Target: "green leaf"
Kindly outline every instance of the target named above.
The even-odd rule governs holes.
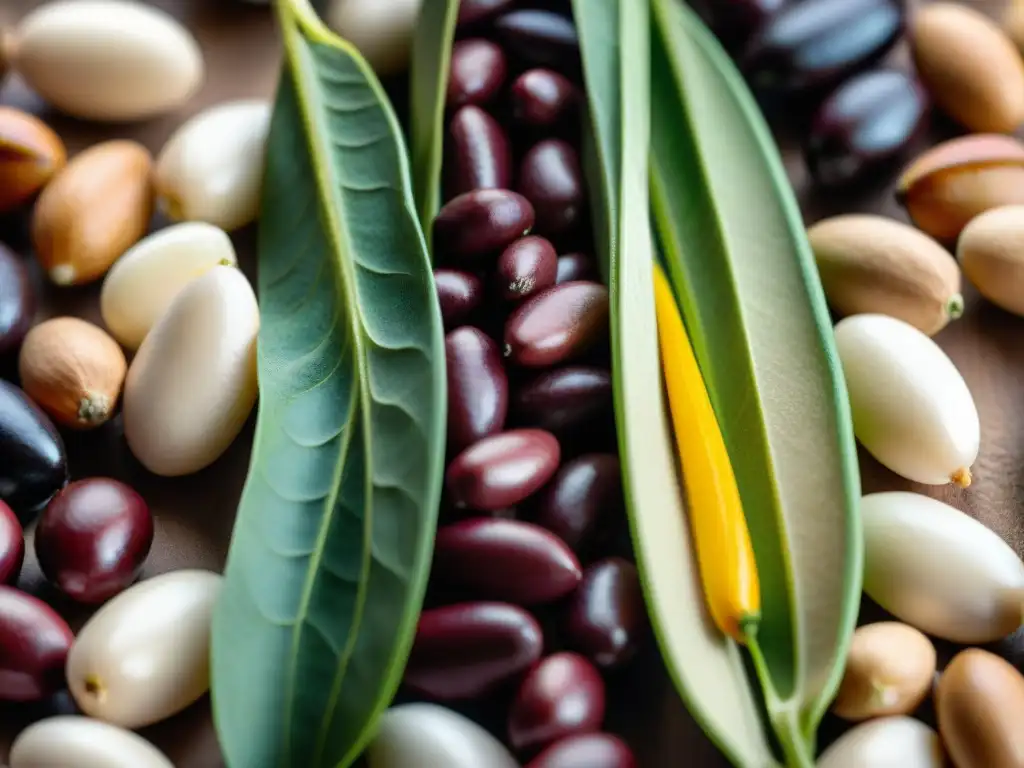
[[[602,203],[595,207],[596,239],[603,246],[610,274],[611,316],[616,410],[623,475],[632,534],[648,610],[669,676],[697,721],[732,763],[743,768],[764,768],[775,763],[760,719],[756,695],[745,673],[741,654],[735,643],[717,630],[707,610],[687,519],[676,451],[663,392],[653,295],[654,251],[650,226],[647,161],[649,152],[650,72],[642,63],[649,61],[650,23],[647,4],[624,0],[574,0],[590,110],[592,198]]]
[[[759,668],[772,721],[791,750],[813,751],[815,730],[838,686],[858,609],[861,589],[862,545],[858,514],[859,479],[849,406],[824,298],[795,198],[768,128],[735,66],[693,12],[676,0],[653,0],[655,23],[653,49],[651,190],[656,227],[690,334],[729,448],[754,545],[763,596]]]
[[[411,105],[410,124],[415,197],[421,227],[430,241],[433,220],[440,208],[441,180],[445,131],[445,108],[452,50],[460,0],[423,0],[413,44],[410,78],[411,82]]]
[[[259,293],[262,321],[259,340],[260,400],[254,450],[226,565],[224,590],[213,617],[212,696],[219,742],[231,768],[350,766],[372,735],[377,720],[396,692],[412,642],[429,570],[443,470],[446,393],[442,328],[425,242],[415,215],[408,164],[399,126],[378,81],[356,50],[327,31],[304,0],[286,0],[278,5],[286,57],[271,124],[259,236]]]

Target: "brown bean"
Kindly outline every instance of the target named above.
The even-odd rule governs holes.
[[[554,246],[545,238],[537,236],[527,236],[516,241],[506,248],[499,257],[496,275],[499,289],[505,300],[518,301],[554,285],[557,272],[558,257]]]
[[[537,9],[518,9],[502,15],[493,24],[499,37],[508,49],[525,62],[539,66],[553,66],[565,70],[577,66],[579,54],[576,28],[570,18],[547,10]]]
[[[515,392],[513,408],[517,417],[524,425],[538,427],[554,432],[560,432],[587,422],[603,412],[610,412],[613,405],[613,395],[611,374],[607,369],[591,366],[571,365],[544,372],[526,383]]]
[[[456,196],[473,190],[507,188],[511,183],[512,158],[510,145],[501,127],[495,119],[480,107],[471,105],[460,108],[453,116],[449,126],[449,160],[447,166],[449,196]]]
[[[504,53],[498,45],[488,40],[477,38],[470,38],[456,42],[452,50],[447,98],[448,106],[456,108],[470,104],[480,105],[490,102],[502,87],[506,76],[507,67]]]
[[[582,573],[579,561],[569,548],[553,534],[537,525],[513,520],[478,517],[443,526],[437,532],[431,577],[482,597],[528,606],[551,602],[567,595],[579,585]]]
[[[530,367],[545,367],[569,360],[587,351],[597,342],[607,338],[609,330],[608,290],[598,282],[576,281],[554,286],[530,298],[514,312],[507,322],[504,333],[505,355],[518,364]]]
[[[526,670],[539,659],[543,648],[543,633],[537,621],[526,611],[513,605],[495,602],[470,602],[429,609],[421,613],[413,648],[405,672],[405,683],[411,688],[435,700],[446,701],[474,698],[486,694],[510,678]]]
[[[446,336],[446,354],[448,389],[448,439],[450,449],[457,452],[489,435],[497,434],[504,427],[508,404],[508,383],[497,344],[482,331],[475,327],[465,326],[455,329]]]
[[[457,22],[458,29],[483,21],[511,8],[515,4],[515,0],[461,0]]]
[[[518,190],[531,202],[536,212],[536,227],[539,234],[555,236],[567,233],[580,223],[585,211],[586,196],[583,176],[577,152],[568,142],[560,139],[546,139],[537,143],[524,155],[519,172]]]
[[[482,281],[472,273],[458,270],[439,268],[434,271],[434,279],[445,329],[450,330],[463,322],[480,306],[484,294]]]
[[[541,496],[537,510],[536,523],[559,536],[575,553],[585,551],[608,521],[623,511],[624,504],[619,458],[613,454],[590,452],[565,462]]]
[[[519,429],[484,438],[463,451],[449,465],[446,475],[447,489],[453,503],[458,507],[469,507],[482,510],[494,510],[518,504],[543,486],[556,472],[560,458],[560,447],[555,437],[545,431],[533,429]]]
[[[611,557],[592,564],[586,570],[578,590],[573,594],[569,609],[566,632],[569,645],[589,658],[598,666],[607,668],[620,665],[634,656],[641,638],[647,627],[644,599],[636,567],[631,563],[619,557]]]
[[[592,257],[582,253],[572,253],[559,256],[557,266],[556,284],[580,280],[595,281],[599,280],[599,273],[595,262]]]
[[[492,254],[506,247],[515,240],[528,234],[533,227],[535,216],[533,205],[522,195],[506,189],[482,189],[459,195],[445,204],[434,220],[434,244],[439,253],[446,256],[461,258]]]
[[[527,764],[526,768],[637,768],[636,758],[626,743],[616,736],[606,733],[587,733],[567,737],[556,742]]]
[[[576,114],[579,101],[579,93],[575,85],[561,74],[549,69],[535,68],[522,73],[513,83],[510,90],[510,99],[513,117],[518,123],[537,128],[551,128],[569,123]]]
[[[24,261],[0,243],[0,355],[12,352],[18,348],[32,324],[36,309],[35,294]]]

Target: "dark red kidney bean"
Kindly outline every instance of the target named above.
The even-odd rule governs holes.
[[[464,326],[449,333],[446,337],[446,355],[448,390],[448,439],[450,450],[458,452],[487,436],[497,434],[504,426],[508,408],[508,383],[497,344],[479,328]]]
[[[596,263],[590,256],[582,253],[571,253],[560,256],[557,263],[556,284],[581,280],[596,281],[600,278]]]
[[[492,100],[501,88],[506,77],[507,67],[504,53],[498,45],[491,41],[478,38],[459,40],[454,45],[452,50],[447,98],[448,106],[457,108],[469,104],[482,105]]]
[[[515,240],[528,234],[534,225],[535,213],[532,204],[522,195],[507,189],[482,189],[462,194],[449,201],[441,208],[433,224],[434,244],[439,253],[458,258],[487,255],[500,251]]]
[[[545,658],[524,680],[511,707],[508,726],[509,742],[516,751],[524,752],[542,748],[567,736],[598,731],[601,727],[605,715],[606,697],[604,683],[598,670],[586,659],[574,653],[558,653]]]
[[[523,157],[519,170],[518,189],[532,204],[536,212],[536,227],[539,234],[556,236],[564,234],[574,228],[581,220],[586,200],[585,185],[578,155],[572,145],[562,139],[545,139],[534,145]]]
[[[496,275],[499,288],[504,299],[512,301],[518,301],[554,285],[557,273],[558,256],[554,246],[545,238],[537,236],[527,236],[514,242],[503,251],[498,261]]]
[[[0,500],[0,584],[13,585],[17,583],[23,563],[25,551],[24,534],[22,527],[15,514],[6,503]]]
[[[0,356],[13,351],[18,348],[32,324],[36,309],[36,298],[25,263],[6,247],[0,244]]]
[[[0,379],[0,499],[10,506],[24,525],[67,483],[68,476],[66,454],[63,442],[53,423],[20,389]]]
[[[923,132],[928,119],[929,103],[925,91],[912,75],[898,70],[878,70],[861,74],[847,81],[822,103],[813,120],[804,150],[804,157],[811,176],[822,186],[839,186],[854,183],[898,156]]]
[[[525,671],[538,661],[543,649],[543,635],[541,627],[531,614],[516,606],[498,602],[468,602],[428,609],[421,614],[413,647],[404,675],[406,685],[423,695],[439,701],[448,701],[475,698],[493,690],[512,677]]]
[[[603,733],[586,733],[567,737],[556,742],[527,764],[525,768],[636,768],[637,762],[631,750],[623,740],[611,734]]]
[[[458,270],[439,268],[434,271],[434,278],[444,325],[446,330],[450,330],[463,322],[479,307],[483,299],[484,291],[482,281],[472,273]]]
[[[567,618],[566,634],[569,645],[589,658],[598,666],[608,668],[617,666],[633,657],[647,625],[644,599],[636,567],[631,563],[619,557],[610,557],[590,565],[586,570],[579,588],[572,597]]]
[[[790,0],[715,0],[709,4],[710,26],[723,45],[730,50],[740,48],[770,20]]]
[[[574,84],[562,75],[552,70],[540,68],[535,68],[522,73],[513,83],[510,90],[510,99],[513,119],[522,124],[537,128],[551,128],[568,123],[576,114],[579,101],[579,92]]]
[[[530,367],[543,367],[558,364],[585,352],[600,340],[607,338],[609,331],[608,290],[597,282],[575,281],[554,286],[530,298],[511,315],[506,324],[504,333],[505,353],[514,363]]]
[[[610,520],[613,514],[621,512],[624,505],[620,461],[614,454],[592,453],[579,456],[566,462],[545,489],[539,501],[536,518],[537,524],[552,532],[577,553],[585,550],[603,524]]]
[[[577,32],[572,20],[566,16],[543,9],[518,9],[504,14],[495,20],[494,27],[500,39],[510,51],[527,63],[539,66],[551,66],[567,69],[577,65],[579,56]]]
[[[35,531],[35,549],[42,572],[53,585],[76,601],[93,604],[103,602],[131,585],[138,576],[151,547],[154,533],[153,520],[146,502],[136,491],[123,483],[109,478],[91,478],[71,483],[52,499],[40,518]]]
[[[446,485],[450,498],[457,507],[468,507],[481,510],[495,510],[518,504],[542,487],[556,472],[560,459],[560,447],[556,438],[548,432],[536,429],[518,429],[487,437],[470,446],[452,460],[446,473]]]
[[[511,185],[511,174],[512,158],[510,145],[499,123],[485,111],[477,106],[470,105],[461,108],[453,115],[449,127],[449,150],[448,175],[449,195],[455,196],[475,190],[505,188]]]
[[[548,531],[532,523],[480,517],[445,525],[437,531],[432,576],[444,582],[487,598],[528,606],[554,601],[572,592],[580,582],[582,571],[579,561],[566,544]]]
[[[458,28],[468,26],[485,20],[499,13],[509,9],[515,4],[515,0],[461,0],[457,22]]]
[[[515,393],[513,408],[518,419],[528,426],[538,427],[554,432],[561,432],[589,421],[604,412],[610,411],[613,405],[613,395],[611,373],[606,369],[592,366],[572,365],[544,372],[519,387]]]
[[[881,58],[899,38],[903,29],[904,11],[902,0],[802,0],[785,6],[752,38],[741,59],[741,66],[752,87],[765,93],[791,96],[806,92],[814,92],[836,84]]]
[[[38,701],[52,694],[63,686],[65,661],[74,637],[66,622],[47,604],[32,596],[8,586],[0,586],[0,700],[21,702]]]

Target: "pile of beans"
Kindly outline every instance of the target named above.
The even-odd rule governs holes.
[[[449,390],[448,465],[430,589],[405,677],[406,687],[420,697],[449,705],[497,698],[507,704],[504,740],[532,768],[585,765],[591,768],[628,768],[636,763],[624,741],[602,730],[607,700],[602,672],[631,660],[648,629],[636,568],[628,559],[610,554],[624,518],[620,468],[616,454],[609,354],[608,291],[597,279],[587,198],[579,154],[582,90],[577,36],[568,8],[504,0],[464,0],[461,6],[448,93],[444,204],[434,223],[435,276],[445,325]]]

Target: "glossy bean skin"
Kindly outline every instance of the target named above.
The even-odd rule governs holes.
[[[503,51],[499,46],[488,40],[477,38],[470,38],[456,42],[452,50],[447,98],[448,107],[458,108],[470,104],[481,105],[490,102],[497,94],[504,83],[507,71],[507,65]]]
[[[837,187],[857,182],[888,162],[897,158],[923,131],[928,121],[929,102],[925,91],[913,76],[899,70],[876,70],[863,73],[846,82],[822,103],[813,120],[804,150],[805,161],[811,175],[820,186]]]
[[[32,324],[36,309],[36,298],[25,263],[16,255],[0,243],[0,357],[17,350]]]
[[[608,290],[598,282],[576,281],[554,286],[528,299],[509,317],[504,330],[505,353],[514,363],[527,367],[547,367],[571,360],[587,351],[596,343],[607,338],[609,333]]]
[[[523,672],[539,660],[543,649],[543,635],[540,625],[527,611],[512,605],[498,602],[469,602],[428,609],[421,614],[413,647],[405,672],[404,681],[408,687],[437,701],[450,701],[475,698],[491,691],[512,677]]]
[[[485,438],[468,447],[451,462],[446,473],[446,488],[455,506],[491,511],[516,505],[541,488],[556,472],[560,459],[560,447],[556,438],[546,431],[534,429],[518,429]]]
[[[528,606],[552,602],[572,592],[580,583],[582,571],[579,561],[566,544],[548,531],[530,523],[511,520],[479,517],[442,526],[437,532],[432,576],[461,590],[475,593],[484,598]]]
[[[567,736],[598,731],[604,719],[606,702],[605,685],[598,670],[583,657],[573,653],[564,652],[549,656],[534,668],[522,683],[509,713],[508,732],[510,745],[518,752],[526,752],[545,747]]]
[[[520,124],[534,128],[554,128],[569,123],[577,113],[580,95],[575,85],[564,76],[550,69],[535,68],[522,73],[513,83],[510,89],[510,99],[513,119]]]
[[[506,247],[515,240],[528,234],[534,225],[535,213],[532,204],[522,195],[507,189],[483,189],[462,194],[449,201],[442,207],[434,221],[434,245],[440,255],[458,259],[484,256],[495,253]]]
[[[508,383],[497,344],[480,329],[470,326],[463,326],[452,331],[446,337],[446,357],[449,405],[448,412],[448,442],[450,450],[457,452],[488,436],[497,434],[504,426],[508,408]]]
[[[461,0],[457,20],[457,29],[462,29],[488,19],[513,7],[516,0]]]
[[[20,523],[14,513],[7,504],[0,500],[0,584],[13,586],[17,583],[23,563],[25,551],[24,533]]]
[[[0,499],[10,506],[23,524],[29,521],[55,493],[66,484],[68,477],[66,454],[62,439],[51,421],[21,390],[5,381],[0,380]]]
[[[807,0],[786,5],[751,39],[739,62],[752,88],[765,94],[787,96],[819,92],[866,68],[886,54],[901,35],[904,22],[903,0]]]
[[[572,253],[559,256],[557,264],[556,284],[582,280],[598,282],[599,277],[597,266],[592,257],[582,253]]]
[[[495,119],[482,109],[474,105],[468,105],[459,109],[453,116],[449,125],[449,140],[448,145],[451,155],[448,165],[449,192],[452,197],[476,190],[506,188],[511,185],[511,169],[512,161],[511,148],[502,128]]]
[[[507,12],[495,20],[494,28],[501,42],[520,59],[532,65],[553,67],[564,71],[573,69],[578,66],[579,53],[577,32],[575,26],[569,17],[543,9],[524,8]]]
[[[504,299],[511,301],[519,301],[554,285],[557,276],[558,258],[554,247],[547,239],[537,236],[527,236],[514,242],[503,251],[497,263],[496,277],[499,289]]]
[[[607,369],[593,366],[569,365],[541,373],[518,388],[514,394],[512,407],[518,419],[528,426],[538,427],[557,433],[584,424],[603,412],[609,412],[613,405],[613,398],[611,374]]]
[[[552,138],[540,141],[527,151],[522,160],[519,171],[518,191],[531,202],[536,212],[536,229],[538,233],[547,236],[559,236],[571,231],[580,223],[584,215],[586,199],[585,184],[578,154],[574,147],[564,140]]]
[[[434,271],[435,284],[445,329],[450,330],[462,324],[480,305],[484,296],[483,283],[477,276],[469,272],[453,269],[439,268]]]
[[[0,586],[0,700],[21,702],[38,701],[49,696],[63,686],[65,661],[74,637],[66,622],[47,604],[32,596],[8,586]]]
[[[592,564],[586,570],[579,588],[572,596],[567,619],[566,634],[571,646],[602,668],[616,667],[631,659],[636,653],[641,637],[647,626],[644,598],[636,568],[633,564],[619,557],[611,557]]]
[[[624,508],[620,461],[614,454],[591,453],[576,457],[564,463],[540,496],[535,522],[553,533],[576,553],[585,552],[603,526]]]
[[[605,733],[586,733],[567,737],[556,742],[527,764],[525,768],[637,768],[637,762],[631,750],[623,740],[611,734]]]

